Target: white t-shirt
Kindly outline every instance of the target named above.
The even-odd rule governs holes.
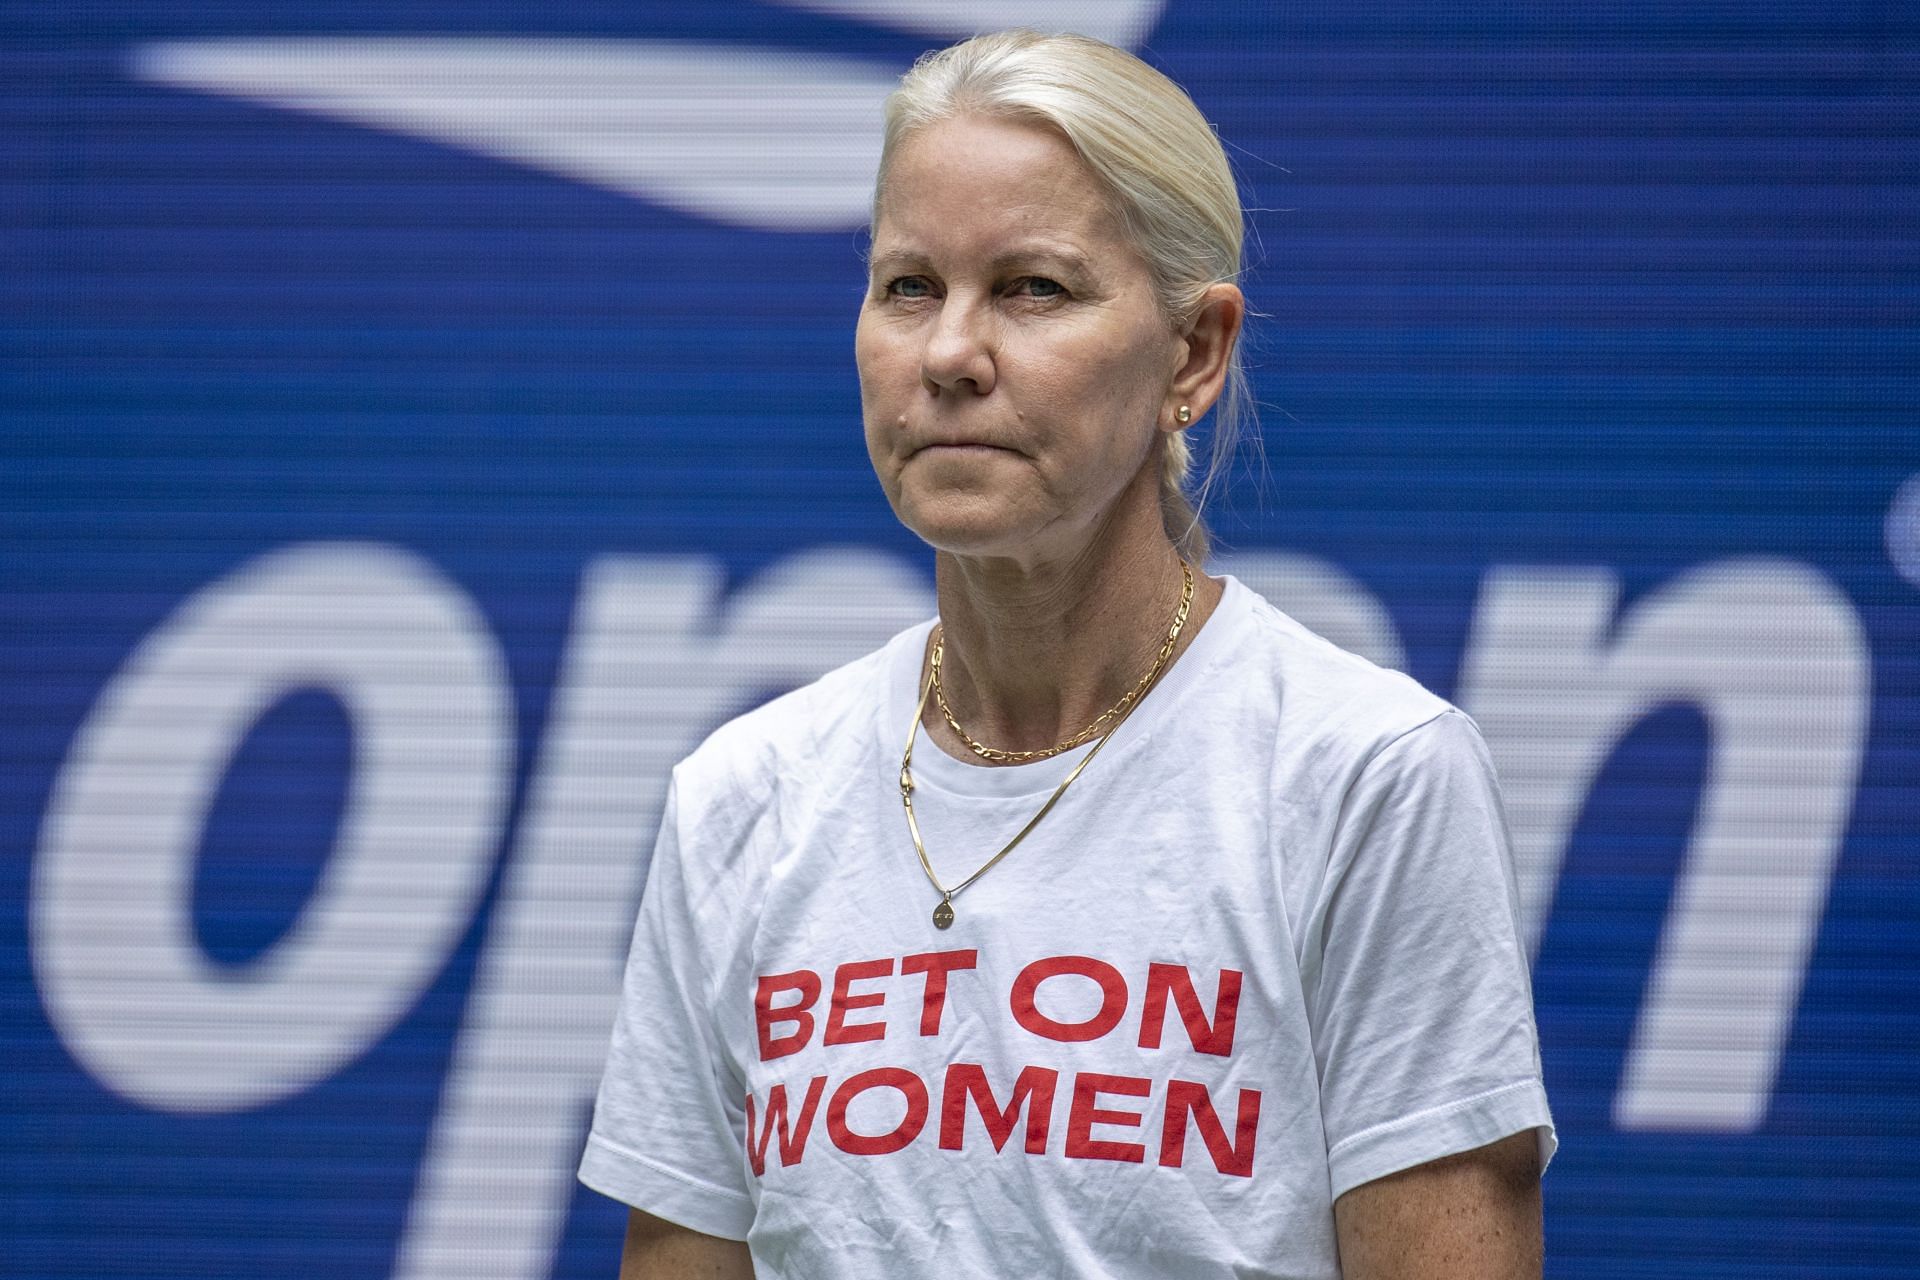
[[[881,650],[725,725],[675,770],[580,1178],[612,1197],[698,1231],[749,1242],[758,1276],[890,1280],[920,1276],[1338,1278],[1332,1201],[1366,1180],[1536,1128],[1543,1162],[1553,1151],[1504,821],[1486,748],[1469,719],[1410,680],[1329,645],[1229,578],[1223,600],[1189,648],[1022,846],[953,901],[957,920],[943,932],[905,826],[897,781],[930,622],[903,633]],[[954,760],[921,735],[914,756],[916,814],[941,881],[962,880],[1024,824],[1087,749],[1022,767],[987,768]]]

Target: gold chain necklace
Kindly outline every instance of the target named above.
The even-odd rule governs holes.
[[[1182,560],[1184,582],[1182,599],[1162,651],[1146,678],[1101,719],[1112,719],[1093,747],[1052,793],[1036,814],[995,854],[963,880],[950,888],[939,881],[924,845],[913,807],[911,761],[914,743],[930,697],[937,691],[938,645],[909,728],[900,768],[899,785],[907,824],[920,866],[941,899],[932,912],[933,925],[943,930],[952,926],[955,916],[951,900],[1011,853],[1040,823],[1111,738],[1163,669],[1187,619],[1193,587],[1191,568]],[[1045,754],[1055,754],[1069,747],[1063,746]]]
[[[992,747],[977,741],[959,724],[946,698],[941,682],[941,674],[944,645],[943,635],[937,636],[931,653],[929,678],[932,694],[947,724],[974,754],[994,763],[1026,763],[1058,755],[1081,745],[1103,732],[1105,726],[1123,716],[1155,681],[1169,659],[1188,617],[1193,595],[1194,581],[1191,568],[1183,558],[1181,564],[1183,579],[1182,595],[1166,637],[1151,667],[1121,699],[1078,732],[1051,747],[1033,750],[1009,750]]]

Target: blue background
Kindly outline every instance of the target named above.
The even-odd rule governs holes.
[[[1215,524],[1235,549],[1281,547],[1335,561],[1388,605],[1417,677],[1451,696],[1481,581],[1491,565],[1607,565],[1635,598],[1704,561],[1765,553],[1811,564],[1845,591],[1872,647],[1873,712],[1852,816],[1766,1121],[1752,1134],[1616,1132],[1609,1117],[1622,1060],[1707,763],[1706,723],[1685,706],[1644,718],[1613,752],[1577,823],[1534,973],[1545,1068],[1564,1147],[1545,1183],[1552,1277],[1900,1277],[1920,1266],[1920,590],[1888,560],[1886,512],[1920,458],[1920,16],[1892,3],[1238,4],[1172,0],[1142,51],[1187,87],[1230,144],[1253,218],[1251,363],[1265,431]],[[192,1119],[148,1110],[100,1087],[64,1050],[39,1001],[27,953],[28,874],[55,776],[94,699],[134,646],[192,592],[267,549],[320,538],[392,542],[429,558],[477,599],[510,663],[525,785],[584,563],[605,552],[714,555],[736,583],[807,545],[861,542],[928,564],[885,507],[862,453],[850,335],[863,277],[857,233],[747,230],[419,139],[139,81],[128,52],[149,41],[239,35],[520,34],[755,42],[903,66],[934,38],[758,4],[129,4],[0,7],[0,1156],[0,1274],[21,1277],[388,1275],[495,895],[427,993],[371,1050],[308,1092],[261,1109]],[[326,860],[351,761],[350,723],[331,697],[291,696],[254,726],[212,804],[196,877],[194,928],[214,961],[239,968],[282,936]],[[612,1275],[620,1213],[583,1194],[553,1261],[554,1275]]]

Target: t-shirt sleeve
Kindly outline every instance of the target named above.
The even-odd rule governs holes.
[[[587,1186],[650,1214],[714,1236],[744,1241],[755,1214],[744,1170],[743,1090],[734,1084],[711,1013],[715,1006],[709,967],[701,950],[700,902],[715,895],[691,886],[681,846],[678,779],[670,789],[632,943],[610,1047],[578,1176]]]
[[[1315,911],[1318,963],[1303,966],[1317,1062],[1333,1195],[1406,1168],[1532,1129],[1538,1132],[1542,1170],[1557,1145],[1543,1085],[1525,949],[1520,942],[1511,852],[1490,757],[1472,720],[1451,708],[1384,745],[1357,774],[1342,805]]]

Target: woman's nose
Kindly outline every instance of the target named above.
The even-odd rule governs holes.
[[[992,388],[996,377],[994,354],[989,332],[990,319],[982,308],[949,296],[927,331],[922,354],[922,381],[929,393],[954,392],[988,393]]]

